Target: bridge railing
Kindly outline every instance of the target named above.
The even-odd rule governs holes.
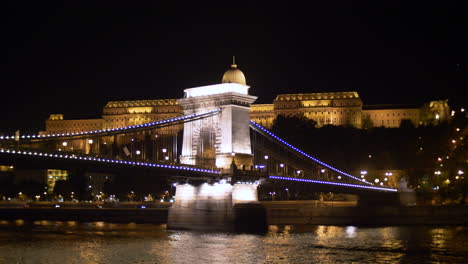
[[[217,108],[217,109],[195,114],[188,115],[141,124],[123,127],[78,132],[56,133],[45,134],[25,135],[4,135],[0,136],[0,142],[10,141],[39,141],[72,138],[76,139],[85,138],[92,136],[106,136],[127,133],[132,133],[151,129],[177,125],[209,117],[220,113],[221,109]]]

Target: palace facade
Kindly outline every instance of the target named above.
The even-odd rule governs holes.
[[[421,106],[381,105],[365,105],[357,92],[349,92],[308,93],[292,94],[278,94],[271,104],[252,104],[250,110],[250,119],[266,127],[270,128],[278,115],[291,116],[302,116],[314,120],[319,128],[325,125],[350,126],[358,128],[383,127],[399,127],[403,120],[407,120],[415,126],[448,120],[450,111],[447,101],[433,101]],[[41,133],[66,133],[115,128],[141,124],[171,118],[183,115],[183,110],[177,99],[158,99],[156,100],[112,101],[104,105],[102,117],[97,119],[65,120],[62,114],[51,114],[49,118],[45,123],[45,130]],[[238,83],[246,85],[246,80],[244,75],[234,63],[223,75],[222,83]],[[175,133],[182,129],[182,125],[175,128],[162,130],[162,133]]]

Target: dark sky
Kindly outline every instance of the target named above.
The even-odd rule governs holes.
[[[237,64],[246,76],[252,94],[258,96],[260,103],[270,102],[279,93],[358,91],[365,104],[410,103],[421,103],[428,100],[447,98],[464,103],[467,84],[467,25],[463,19],[466,14],[460,4],[450,1],[439,1],[438,5],[420,4],[415,6],[379,3],[359,5],[327,1],[331,5],[317,4],[302,7],[291,4],[262,4],[221,1],[230,5],[204,6],[197,2],[195,6],[188,6],[180,0],[173,6],[163,6],[154,1],[139,5],[132,1],[121,4],[116,1],[95,1],[91,4],[80,1],[64,1],[60,4],[41,1],[33,5],[22,1],[13,1],[2,6],[2,55],[1,112],[0,131],[8,129],[39,130],[50,113],[63,113],[67,119],[100,117],[102,108],[107,101],[144,99],[181,98],[184,88],[218,83],[231,62],[231,55],[237,56]]]

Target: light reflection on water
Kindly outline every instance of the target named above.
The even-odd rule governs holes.
[[[165,225],[133,224],[114,224],[102,222],[85,223],[53,221],[42,221],[28,222],[18,221],[0,221],[0,263],[78,263],[82,264],[101,263],[188,263],[192,264],[205,263],[361,263],[464,263],[468,257],[468,227],[441,227],[419,226],[385,227],[323,226],[270,226],[267,234],[242,234],[183,231],[167,231]]]

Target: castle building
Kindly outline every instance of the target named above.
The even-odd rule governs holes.
[[[251,119],[260,124],[267,127],[271,127],[276,116],[281,115],[288,117],[295,116],[303,116],[307,118],[312,119],[317,122],[318,127],[326,125],[344,125],[357,127],[361,128],[362,112],[362,101],[357,92],[336,92],[332,93],[317,93],[295,94],[281,94],[276,97],[272,104],[253,105],[251,109]]]
[[[423,106],[379,105],[365,105],[357,92],[302,93],[296,94],[278,94],[271,104],[252,104],[250,108],[250,119],[268,128],[272,126],[274,121],[278,115],[289,116],[302,116],[314,120],[319,128],[325,125],[346,126],[352,126],[358,128],[383,127],[399,127],[403,120],[408,120],[415,126],[443,121],[450,119],[447,101],[433,101]],[[51,114],[49,118],[45,123],[45,130],[41,133],[67,133],[114,128],[151,122],[183,115],[183,110],[177,99],[159,99],[155,100],[111,101],[104,106],[102,118],[96,119],[65,120],[62,114]],[[246,85],[246,77],[234,62],[222,77],[222,83],[235,83]],[[182,126],[174,128],[167,128],[159,133],[176,133],[181,130]]]
[[[364,123],[368,122],[364,128],[375,127],[399,127],[403,120],[407,120],[416,126],[421,124],[421,107],[413,105],[414,106],[407,105],[403,106],[391,105],[370,105],[368,106],[364,106],[362,110],[363,120]]]

